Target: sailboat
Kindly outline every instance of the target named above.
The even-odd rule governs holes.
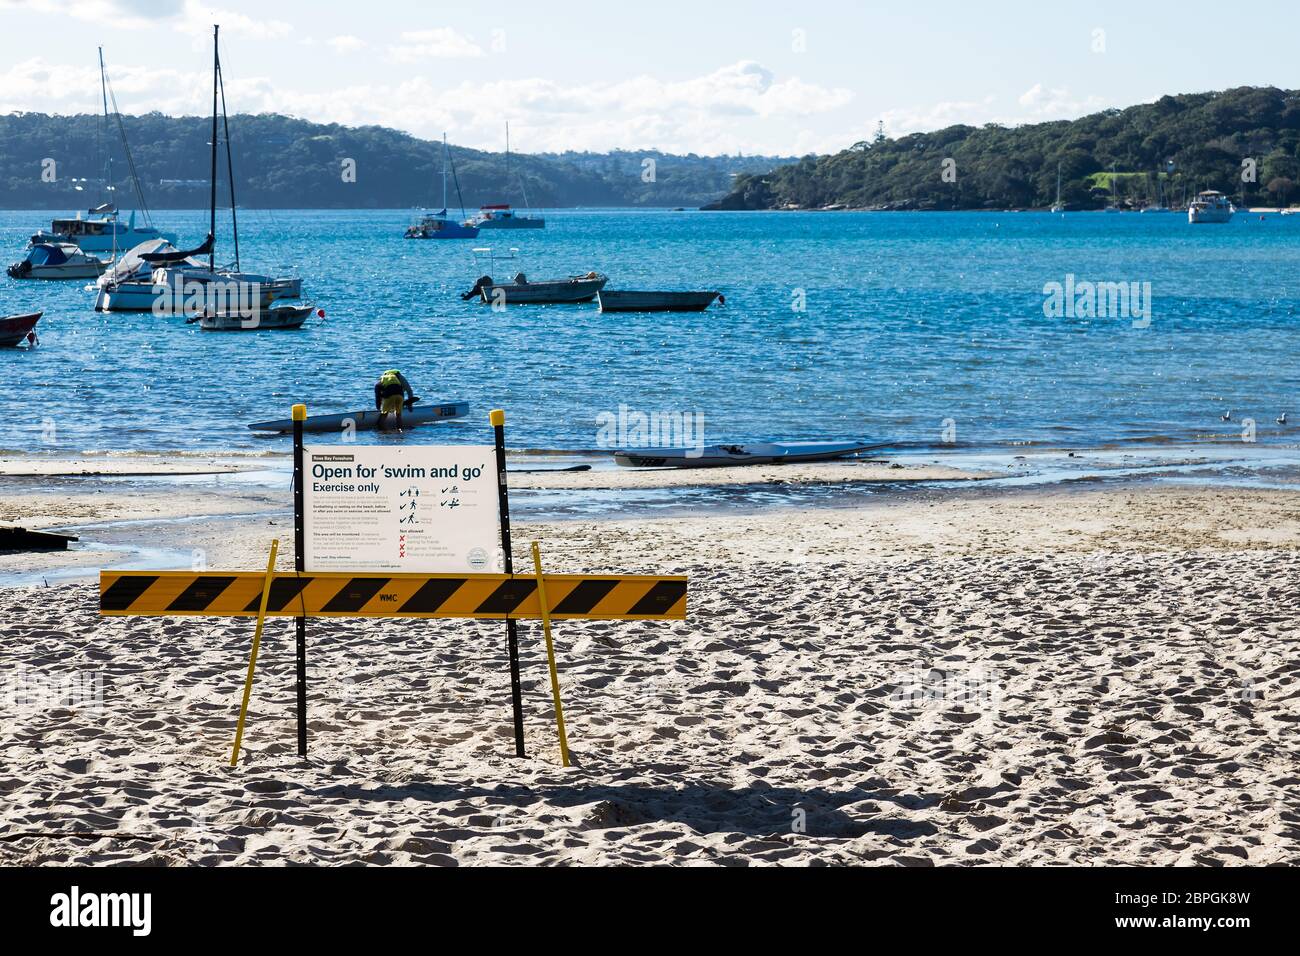
[[[1157,173],[1157,197],[1155,202],[1145,207],[1140,211],[1143,213],[1168,213],[1172,211],[1167,204],[1164,183],[1159,177],[1159,173]]]
[[[447,174],[450,163],[450,155],[445,131],[443,137],[443,167],[442,171],[443,207],[439,212],[422,216],[409,226],[405,234],[406,239],[472,239],[478,236],[478,229],[468,224],[449,219],[447,213]],[[460,193],[458,179],[456,185],[458,197]],[[465,211],[462,205],[462,217]]]
[[[479,213],[468,221],[466,225],[480,229],[540,229],[545,227],[545,219],[539,216],[521,215],[511,209],[510,204],[495,204],[481,207]],[[509,124],[506,123],[506,181],[508,187],[510,180],[510,147]],[[520,186],[526,207],[528,201],[523,179],[521,175]]]
[[[87,211],[85,219],[80,211],[72,218],[53,219],[49,230],[41,230],[30,238],[29,243],[33,247],[43,245],[74,245],[84,253],[99,255],[128,249],[147,241],[162,239],[175,243],[176,236],[163,233],[154,227],[129,145],[115,96],[111,94],[101,46],[99,53],[103,115],[98,139],[100,143],[101,159],[104,163],[105,185],[109,200]],[[136,211],[132,211],[126,224],[122,224],[116,203],[112,199],[115,189],[112,171],[111,153],[103,149],[103,127],[114,119],[116,123],[144,224],[136,226]],[[110,95],[113,103],[113,112],[109,111]]]
[[[1062,202],[1062,188],[1061,165],[1062,164],[1058,163],[1057,177],[1056,200],[1050,211],[1055,214],[1063,213],[1065,211]]]
[[[132,258],[139,260],[140,270],[101,283],[95,307],[100,311],[148,311],[168,315],[214,315],[237,314],[256,329],[256,318],[275,301],[301,297],[302,279],[243,272],[241,266],[232,155],[219,52],[219,25],[214,28],[213,107],[211,133],[210,225],[208,235],[198,247],[182,251],[169,245],[152,251],[132,250]],[[234,266],[217,267],[215,260],[219,130],[219,114],[224,130],[227,170],[230,181]]]

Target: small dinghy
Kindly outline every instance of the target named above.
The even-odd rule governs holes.
[[[606,291],[602,289],[597,296],[601,312],[700,312],[706,310],[716,300],[725,305],[725,298],[717,291],[690,291],[682,292],[660,291]]]
[[[360,431],[375,430],[379,427],[381,416],[379,412],[372,409],[342,414],[309,417],[304,424],[304,431],[310,433],[342,432],[350,427]],[[451,402],[439,404],[423,405],[419,404],[404,411],[402,416],[403,428],[421,424],[428,424],[465,418],[469,413],[469,404],[465,402]],[[290,419],[248,425],[249,430],[268,433],[292,433],[294,423]]]
[[[518,271],[510,283],[497,283],[489,272],[480,276],[471,289],[460,296],[465,302],[477,298],[489,305],[556,304],[569,304],[591,302],[604,287],[609,278],[595,271],[559,279],[539,281],[530,280],[523,271]],[[507,253],[495,253],[492,248],[479,248],[472,250],[477,263],[494,271],[506,264],[510,268],[516,268],[518,250],[513,248]]]
[[[15,347],[22,344],[34,330],[43,313],[36,313],[6,317],[0,317],[0,347]]]
[[[762,443],[739,445],[707,446],[701,449],[685,448],[655,448],[617,451],[614,456],[617,464],[627,467],[652,468],[699,468],[802,463],[831,461],[852,456],[879,446],[870,446],[859,443],[836,443],[793,442],[789,443]]]
[[[236,313],[210,313],[187,320],[187,324],[197,322],[203,331],[239,332],[245,331],[295,330],[300,328],[316,309],[311,305],[274,304],[269,308],[258,310],[247,316]],[[318,310],[319,317],[325,318],[324,310]]]

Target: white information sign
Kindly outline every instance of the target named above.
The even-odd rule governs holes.
[[[411,573],[489,573],[501,571],[497,479],[493,446],[380,447],[336,445],[304,447],[304,509],[305,569],[309,572],[345,571]]]

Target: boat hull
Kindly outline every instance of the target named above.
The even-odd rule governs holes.
[[[607,292],[602,290],[598,296],[601,312],[703,312],[721,295],[717,292]]]
[[[516,218],[512,217],[504,219],[475,220],[475,228],[483,230],[510,230],[541,229],[545,228],[545,220],[540,218]]]
[[[707,446],[700,449],[676,448],[654,448],[616,451],[614,456],[616,463],[625,467],[654,468],[709,468],[754,465],[791,464],[831,461],[844,458],[870,450],[873,446],[854,443],[763,443],[739,446]]]
[[[284,306],[255,310],[250,317],[232,313],[209,314],[199,317],[198,323],[202,331],[227,332],[250,332],[300,329],[314,310],[313,305],[288,307]]]
[[[589,302],[596,298],[608,280],[606,276],[595,279],[576,279],[554,282],[543,282],[501,285],[485,285],[479,290],[483,302],[491,304],[501,303],[507,305],[540,304],[571,304]]]
[[[360,431],[375,430],[379,427],[381,416],[379,412],[372,409],[336,415],[310,417],[304,423],[304,432],[316,434],[341,432],[350,428]],[[461,419],[469,415],[469,404],[464,402],[445,403],[425,405],[421,404],[403,412],[403,427]],[[249,430],[267,433],[289,433],[293,431],[293,420],[286,419],[248,425]],[[389,415],[390,424],[396,424]]]
[[[479,233],[478,228],[446,219],[423,220],[407,229],[405,238],[415,240],[476,239]]]
[[[150,281],[129,281],[103,286],[98,291],[94,307],[97,312],[154,312],[165,315],[198,315],[201,308],[173,309],[171,300],[174,294],[171,286]],[[302,283],[300,279],[286,279],[257,283],[259,304],[264,310],[277,301],[296,299],[301,296]],[[211,275],[191,274],[183,278],[201,282],[213,282]],[[240,281],[219,275],[216,281]]]
[[[0,347],[14,347],[20,345],[33,330],[44,313],[37,313],[13,316],[0,318]]]
[[[99,259],[93,262],[79,263],[69,263],[52,266],[32,266],[21,275],[17,274],[17,265],[10,267],[9,273],[14,279],[53,281],[60,281],[97,278],[105,271],[107,264]]]
[[[58,242],[76,245],[84,252],[99,255],[112,255],[115,251],[119,254],[140,244],[155,240],[163,240],[173,244],[178,240],[175,234],[161,232],[155,229],[129,229],[122,227],[115,238],[111,231],[94,235],[71,235],[43,230],[32,237],[33,244],[40,242]]]

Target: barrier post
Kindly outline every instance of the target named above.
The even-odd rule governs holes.
[[[538,594],[554,703],[558,738],[563,766],[567,768],[570,764],[567,736],[565,728],[557,668],[553,646],[549,605],[541,562],[539,543],[535,541],[532,544],[532,553],[537,582]]]
[[[504,437],[505,411],[497,409],[490,412],[490,422],[494,431],[495,453],[498,476],[499,510],[504,566],[503,570],[508,575],[514,576],[508,500],[508,488]],[[506,625],[510,673],[516,757],[525,757],[521,683],[518,652],[517,621],[507,616]]]
[[[305,571],[305,503],[303,434],[307,411],[305,404],[295,404],[292,409],[294,448],[295,569],[299,574]],[[305,615],[296,618],[296,685],[298,752],[300,757],[307,757],[307,718],[306,623]]]
[[[265,580],[263,586],[256,627],[252,645],[242,701],[230,764],[231,768],[237,766],[254,677],[256,661],[258,655],[277,558],[279,542],[276,538],[272,543]]]

